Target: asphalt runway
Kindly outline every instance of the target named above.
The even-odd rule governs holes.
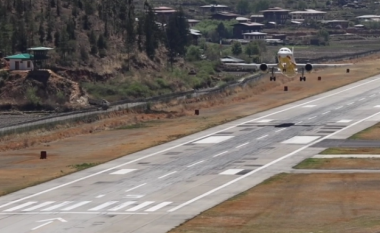
[[[222,125],[164,144],[141,151],[110,162],[7,195],[0,198],[0,233],[36,232],[124,232],[155,233],[166,232],[187,220],[225,200],[260,183],[264,180],[280,172],[286,172],[303,159],[316,155],[325,148],[313,146],[327,139],[344,139],[380,121],[380,76],[370,78],[347,86]]]

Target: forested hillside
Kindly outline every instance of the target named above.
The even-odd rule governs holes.
[[[32,0],[1,0],[0,5],[0,49],[4,56],[21,52],[26,52],[27,48],[35,46],[49,46],[55,48],[50,63],[66,67],[90,66],[95,69],[99,68],[108,70],[123,65],[128,70],[129,61],[125,64],[119,64],[128,54],[145,53],[153,62],[156,57],[156,52],[160,45],[166,45],[166,36],[164,32],[155,22],[155,16],[150,5],[145,3],[145,10],[136,11],[133,0]],[[183,30],[187,30],[186,24],[182,31],[174,30],[173,38],[177,32],[186,35]],[[173,43],[171,47],[177,47],[178,37]]]

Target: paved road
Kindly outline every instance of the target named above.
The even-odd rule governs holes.
[[[184,221],[217,204],[247,189],[280,172],[288,172],[291,167],[306,158],[313,156],[325,148],[313,147],[313,145],[326,139],[344,139],[361,130],[374,124],[380,120],[380,75],[366,80],[313,97],[257,114],[232,122],[168,143],[158,146],[64,177],[11,194],[0,198],[0,232],[93,232],[156,232],[166,232]]]

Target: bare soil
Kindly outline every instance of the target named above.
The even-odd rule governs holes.
[[[279,174],[263,183],[217,206],[206,211],[173,230],[169,233],[188,233],[192,232],[203,233],[217,233],[221,232],[246,233],[265,232],[288,233],[320,232],[327,233],[358,233],[380,232],[379,220],[380,203],[377,198],[380,194],[380,174]]]
[[[374,55],[365,59],[358,59],[355,66],[350,67],[351,72],[347,74],[345,68],[334,68],[322,70],[307,75],[307,82],[299,82],[299,78],[292,78],[278,77],[278,81],[270,82],[268,77],[251,85],[222,93],[209,97],[204,97],[183,102],[175,101],[153,107],[160,112],[148,114],[124,111],[118,112],[112,116],[90,124],[85,123],[79,124],[61,125],[50,131],[41,130],[0,138],[0,194],[4,194],[75,171],[75,165],[86,163],[94,164],[101,163],[165,142],[220,124],[294,101],[329,90],[369,77],[380,72],[378,56]],[[146,127],[136,127],[133,129],[113,130],[120,127],[137,124],[146,121]],[[39,160],[39,153],[45,149],[48,153],[48,160]],[[200,116],[194,116],[194,109],[200,109]],[[284,92],[284,85],[289,86],[289,91]],[[317,76],[322,76],[322,81],[318,81]]]
[[[380,158],[311,158],[303,161],[294,167],[297,169],[329,169],[333,170],[346,169],[363,169],[376,170],[380,169]]]

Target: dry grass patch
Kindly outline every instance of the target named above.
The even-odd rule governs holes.
[[[299,169],[373,169],[375,170],[380,169],[380,159],[378,158],[310,158],[303,161],[294,167],[294,168]]]
[[[380,138],[380,123],[378,123],[373,126],[366,129],[358,133],[357,133],[350,137],[350,139],[354,139],[371,140],[379,140]]]
[[[380,174],[281,174],[213,208],[206,211],[173,230],[169,233],[190,233],[194,232],[201,233],[253,233],[257,232],[296,233],[314,232],[333,233],[342,232],[346,233],[369,232],[380,232],[379,220],[380,203],[377,198],[380,194]]]

